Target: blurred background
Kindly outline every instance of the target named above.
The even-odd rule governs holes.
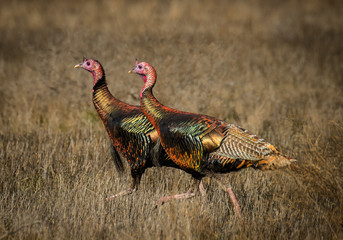
[[[342,163],[343,151],[343,3],[337,0],[280,1],[264,0],[236,1],[155,1],[14,1],[2,1],[0,12],[0,172],[0,239],[75,238],[168,239],[224,239],[236,237],[242,239],[281,238],[338,239],[343,237]],[[135,65],[135,59],[152,63],[159,75],[153,94],[164,104],[180,110],[207,114],[244,127],[273,143],[285,154],[299,160],[296,169],[261,172],[249,169],[223,176],[223,180],[231,183],[237,195],[245,216],[243,224],[235,216],[227,195],[211,180],[206,181],[207,201],[198,196],[190,200],[169,203],[157,209],[152,209],[151,204],[161,196],[186,191],[191,183],[188,174],[172,169],[149,169],[143,177],[140,190],[132,195],[108,203],[104,198],[127,187],[130,175],[118,176],[108,154],[108,137],[91,101],[93,79],[88,72],[73,68],[84,57],[100,60],[105,70],[109,89],[119,100],[138,105],[142,81],[138,76],[126,74]]]

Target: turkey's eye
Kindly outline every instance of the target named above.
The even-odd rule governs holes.
[[[140,65],[137,66],[139,67],[137,68],[142,69],[142,66]]]
[[[90,62],[88,62],[90,61],[86,62],[87,66],[90,66]]]

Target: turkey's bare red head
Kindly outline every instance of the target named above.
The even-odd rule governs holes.
[[[130,69],[129,73],[135,73],[142,77],[143,81],[144,81],[144,85],[142,90],[140,96],[142,99],[142,94],[146,89],[151,88],[154,86],[156,79],[157,76],[156,73],[155,69],[148,63],[144,62],[138,62],[136,59],[136,63],[135,66],[131,71]]]
[[[136,59],[136,63],[135,66],[131,71],[130,69],[129,73],[135,73],[141,76],[144,82],[148,81],[147,80],[147,75],[149,74],[149,70],[151,66],[147,63],[145,62],[141,62],[139,63]]]
[[[97,60],[93,59],[88,59],[84,58],[82,63],[75,65],[74,69],[75,68],[82,68],[88,71],[93,74],[94,80],[94,84],[100,79],[104,76],[104,72],[102,67],[100,63]]]

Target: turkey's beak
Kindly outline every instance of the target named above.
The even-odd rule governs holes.
[[[82,63],[75,65],[74,68],[78,68],[82,67]]]
[[[136,59],[136,63],[134,68],[128,71],[129,75],[131,73],[137,73],[135,69],[138,64],[139,64],[138,59]]]

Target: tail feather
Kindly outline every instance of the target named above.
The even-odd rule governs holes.
[[[288,158],[280,154],[274,155],[270,156],[269,158],[265,160],[261,160],[255,163],[253,166],[258,169],[263,170],[271,170],[275,169],[282,168],[289,166],[294,162],[298,161],[295,159]]]

